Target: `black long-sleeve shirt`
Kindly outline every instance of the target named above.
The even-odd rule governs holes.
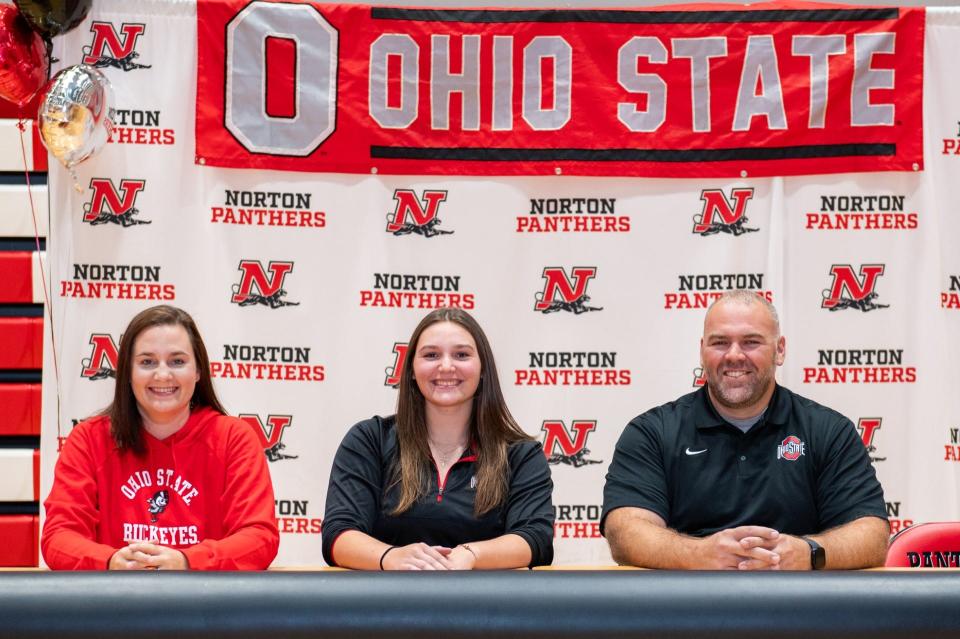
[[[478,518],[474,514],[476,455],[469,448],[449,470],[445,479],[433,473],[426,495],[400,515],[390,515],[399,500],[399,484],[388,488],[392,467],[398,456],[395,417],[377,417],[357,423],[347,434],[336,453],[331,474],[322,529],[323,556],[328,564],[335,565],[332,548],[340,534],[349,530],[357,530],[388,544],[400,546],[418,542],[451,547],[464,543],[487,540],[509,533],[518,535],[529,543],[532,556],[530,566],[550,564],[553,557],[553,529],[552,482],[549,468],[541,446],[533,441],[516,442],[508,448],[509,486],[507,498],[501,505]]]

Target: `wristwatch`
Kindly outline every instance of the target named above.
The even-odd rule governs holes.
[[[823,570],[826,564],[826,556],[825,549],[818,544],[817,542],[807,537],[800,537],[810,546],[811,570]]]

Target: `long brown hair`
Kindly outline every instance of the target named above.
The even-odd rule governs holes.
[[[495,508],[504,502],[508,493],[508,446],[514,442],[533,439],[518,426],[507,407],[500,386],[492,350],[486,336],[474,318],[459,308],[440,308],[426,315],[416,327],[409,341],[408,355],[405,359],[400,379],[396,418],[399,458],[394,468],[393,484],[400,484],[400,499],[392,514],[399,514],[411,507],[426,492],[432,459],[429,446],[426,420],[425,399],[413,377],[413,362],[420,337],[427,328],[439,322],[451,322],[465,329],[474,339],[481,366],[481,380],[472,402],[469,429],[470,437],[477,447],[475,515],[479,516]]]
[[[120,450],[128,449],[140,456],[146,451],[142,431],[142,419],[131,384],[131,374],[134,344],[138,336],[147,329],[165,325],[178,325],[183,327],[189,337],[199,375],[190,403],[191,408],[207,406],[221,413],[226,414],[215,393],[212,382],[208,355],[196,324],[190,315],[179,308],[167,305],[157,305],[139,313],[130,321],[119,343],[114,397],[111,403],[102,413],[110,418],[113,439]]]

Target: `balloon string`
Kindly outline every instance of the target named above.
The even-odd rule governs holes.
[[[47,68],[47,80],[49,81],[52,71],[52,66],[60,61],[53,56],[53,45],[52,38],[48,37],[45,37],[44,40],[49,61]]]
[[[59,450],[62,435],[61,430],[61,403],[60,399],[61,383],[58,361],[52,310],[44,267],[44,262],[41,258],[40,236],[36,210],[33,199],[24,136],[26,127],[22,117],[17,124],[20,134],[21,149],[28,196],[34,226],[38,265],[40,273],[46,311],[49,323],[53,365],[55,374],[57,415],[56,421],[57,427],[57,445]]]

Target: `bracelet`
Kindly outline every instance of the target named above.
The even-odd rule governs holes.
[[[383,566],[384,559],[389,552],[397,548],[397,546],[389,546],[382,554],[380,558],[379,565],[380,571],[384,571],[384,564]]]
[[[459,544],[459,546],[464,548],[474,556],[474,560],[477,561],[478,559],[477,553],[467,544],[465,543],[461,543],[463,544]]]

